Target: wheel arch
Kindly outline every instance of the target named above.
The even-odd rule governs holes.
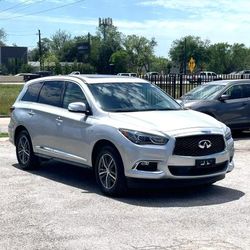
[[[94,146],[92,152],[91,159],[92,167],[96,166],[95,165],[95,161],[97,157],[98,153],[101,149],[102,148],[105,146],[109,146],[113,148],[118,154],[122,162],[122,158],[120,153],[116,146],[111,142],[108,140],[103,139],[98,141],[97,141]]]
[[[19,133],[22,131],[27,131],[28,133],[28,131],[24,126],[20,125],[15,129],[14,138],[14,145],[16,145],[16,141]]]

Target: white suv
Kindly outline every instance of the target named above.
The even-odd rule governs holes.
[[[216,80],[221,80],[221,76],[220,78],[215,72],[209,71],[200,71],[199,73],[191,75],[188,75],[187,80],[191,83],[196,83],[194,82],[201,83],[208,82]]]
[[[137,77],[137,73],[119,73],[116,75],[120,76],[124,76]]]
[[[81,166],[91,167],[94,169],[97,182],[104,193],[110,195],[122,194],[130,184],[137,183],[143,180],[148,186],[151,182],[180,185],[212,183],[225,177],[226,173],[231,171],[234,166],[233,161],[234,145],[230,129],[210,116],[192,110],[183,110],[177,102],[156,86],[142,79],[127,77],[92,75],[70,75],[41,78],[30,81],[24,87],[13,106],[9,128],[10,141],[15,144],[18,162],[23,169],[38,167],[40,158],[47,159],[53,159]]]

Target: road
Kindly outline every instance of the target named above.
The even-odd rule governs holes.
[[[151,191],[147,190],[133,190],[124,198],[109,198],[102,195],[96,186],[92,171],[54,162],[44,163],[40,169],[33,171],[22,171],[17,164],[14,147],[6,140],[0,142],[0,249],[100,249],[159,250],[228,249],[250,249],[250,187],[249,183],[250,175],[250,133],[241,135],[235,141],[236,148],[235,159],[236,168],[226,178],[209,188],[164,190]]]

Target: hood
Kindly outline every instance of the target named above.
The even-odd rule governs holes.
[[[217,100],[184,100],[181,104],[184,108],[188,108],[189,110],[189,108],[197,111],[201,111],[200,108],[203,108],[203,110],[207,110],[211,105],[213,106],[216,101]]]
[[[110,118],[111,116],[113,122],[116,121],[116,126],[119,126],[120,128],[124,128],[143,131],[154,131],[165,132],[191,130],[198,130],[207,129],[223,131],[223,124],[211,117],[202,113],[196,111],[190,110],[177,110],[175,111],[148,111],[142,112],[120,113],[110,113]]]
[[[185,99],[178,99],[178,101],[177,102],[182,105],[186,107],[187,106],[191,106],[193,104],[201,103],[205,101],[208,101],[206,100],[199,100]]]

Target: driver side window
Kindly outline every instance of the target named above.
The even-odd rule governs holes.
[[[230,98],[228,99],[236,99],[243,98],[243,94],[242,87],[241,85],[236,85],[238,86],[233,86],[228,89],[224,94],[228,95]]]
[[[82,102],[86,104],[87,104],[87,102],[86,98],[81,89],[77,84],[70,82],[65,83],[67,84],[66,89],[64,94],[63,103],[63,108],[67,109],[69,104],[73,102]]]

